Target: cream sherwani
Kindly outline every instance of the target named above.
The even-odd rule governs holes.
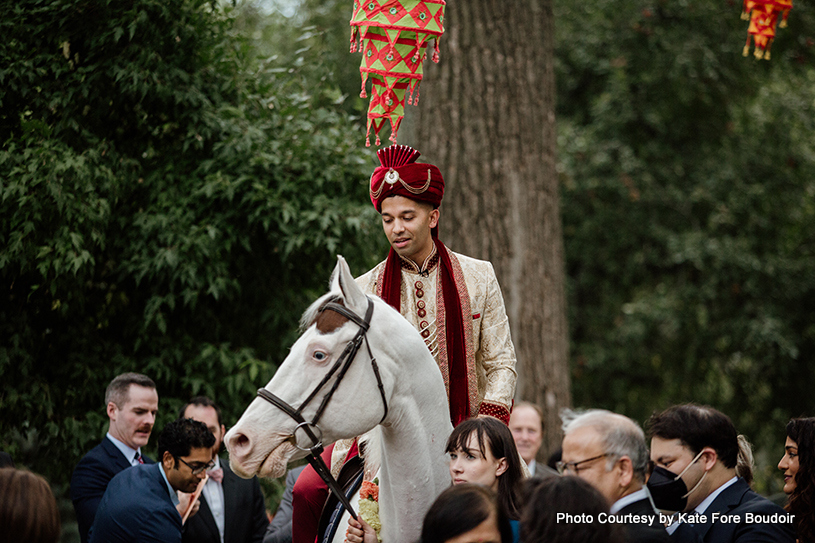
[[[468,384],[470,400],[470,416],[487,414],[508,422],[517,376],[515,368],[516,359],[502,294],[492,264],[453,252],[448,250],[457,272],[463,277],[469,299],[470,314],[465,325],[465,333],[471,333],[476,368],[468,368]],[[434,358],[440,362],[440,350],[446,348],[439,340],[437,321],[437,299],[442,297],[439,281],[439,264],[437,255],[431,259],[426,272],[422,273],[412,262],[402,259],[400,312],[420,333]],[[386,260],[355,280],[366,294],[378,295],[378,284],[382,281]],[[331,473],[337,477],[354,439],[337,441],[333,450],[331,461]],[[445,363],[439,364],[449,395],[449,373]]]
[[[468,368],[468,374],[476,376],[468,384],[471,390],[470,415],[487,414],[508,420],[516,383],[516,358],[502,294],[492,264],[447,250],[453,259],[457,260],[461,274],[466,285],[471,315],[465,315],[465,333],[471,333],[476,368]],[[440,363],[439,351],[446,347],[439,342],[437,322],[437,297],[440,298],[438,257],[434,257],[435,262],[429,266],[429,271],[421,274],[413,263],[402,259],[402,276],[400,310],[403,316],[419,331],[433,356]],[[384,261],[355,280],[367,294],[377,294],[377,286],[381,279],[386,265]],[[449,394],[449,373],[446,364],[440,364]]]

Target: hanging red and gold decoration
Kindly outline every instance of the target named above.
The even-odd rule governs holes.
[[[789,12],[792,8],[792,0],[744,0],[744,8],[741,19],[750,20],[747,41],[743,50],[743,55],[747,56],[749,52],[751,36],[755,44],[754,55],[757,59],[770,59],[770,48],[775,37],[777,25],[782,28],[787,27],[787,19]],[[779,16],[781,16],[780,26],[778,22]]]
[[[362,81],[361,97],[366,98],[366,82],[371,79],[371,94],[367,117],[366,146],[370,146],[370,132],[373,127],[377,147],[381,144],[379,133],[385,122],[389,122],[391,130],[390,141],[396,143],[398,130],[404,116],[405,104],[418,105],[419,87],[423,74],[422,65],[427,55],[426,48],[429,38],[435,38],[435,50],[432,57],[434,62],[439,62],[439,40],[444,31],[443,23],[445,0],[354,0],[354,9],[351,21],[351,52],[362,51],[362,60],[360,66]]]

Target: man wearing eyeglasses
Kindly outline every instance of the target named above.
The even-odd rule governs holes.
[[[206,470],[213,468],[212,451],[215,439],[205,424],[191,419],[180,419],[167,424],[158,439],[159,463],[139,465],[121,472],[112,479],[101,501],[90,534],[90,543],[140,543],[149,542],[182,543],[182,520],[177,509],[179,502],[177,492],[192,493],[206,474]]]
[[[225,429],[218,406],[208,397],[200,396],[191,399],[180,411],[180,418],[190,418],[204,423],[215,437],[215,443],[212,449],[212,457],[215,464],[214,469],[208,471],[209,478],[201,493],[200,508],[197,514],[186,522],[183,528],[183,543],[261,543],[269,523],[265,506],[265,499],[257,478],[243,479],[230,470],[228,461],[219,457]]]
[[[564,475],[575,475],[590,483],[606,498],[615,522],[626,526],[628,542],[647,543],[666,543],[670,541],[670,537],[659,520],[659,513],[654,506],[644,486],[648,461],[648,451],[643,431],[635,422],[624,416],[603,410],[590,410],[579,413],[567,410],[562,414],[564,437],[562,444],[562,459],[557,465],[559,472]]]

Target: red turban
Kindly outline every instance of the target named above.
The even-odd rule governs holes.
[[[421,153],[407,145],[394,145],[376,151],[381,165],[374,170],[370,180],[370,198],[375,208],[381,213],[381,204],[384,199],[391,196],[402,196],[420,202],[430,203],[434,208],[439,206],[443,197],[444,189],[444,180],[438,168],[430,164],[415,163]]]

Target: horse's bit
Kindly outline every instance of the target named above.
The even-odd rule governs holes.
[[[264,388],[258,389],[258,396],[268,401],[286,413],[298,423],[290,437],[297,448],[309,453],[307,460],[340,501],[353,518],[357,520],[357,516],[344,493],[320,456],[324,449],[322,442],[322,431],[318,425],[319,419],[354,359],[364,338],[371,362],[372,368],[376,377],[384,408],[384,413],[380,423],[384,420],[388,413],[388,406],[377,362],[372,353],[366,335],[373,312],[373,302],[368,298],[368,305],[364,321],[352,311],[342,305],[332,302],[326,303],[319,311],[332,310],[347,318],[359,326],[357,334],[347,344],[341,355],[321,381],[296,410],[289,404]],[[325,386],[336,372],[337,377],[328,393],[323,398],[311,422],[307,422],[302,415],[303,410],[315,397],[320,390]],[[301,428],[312,443],[311,447],[301,447],[297,442],[297,432]]]

